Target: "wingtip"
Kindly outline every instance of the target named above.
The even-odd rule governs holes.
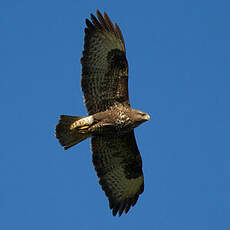
[[[97,16],[99,14],[101,14],[99,9],[97,9],[96,12]]]
[[[100,11],[97,9],[96,12],[96,14],[98,18],[102,17],[103,19],[103,17]]]

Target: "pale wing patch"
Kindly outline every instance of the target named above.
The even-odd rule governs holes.
[[[137,177],[138,178],[128,179],[125,177],[125,173],[124,170],[122,167],[118,167],[113,170],[107,173],[104,177],[104,179],[105,179],[112,182],[113,183],[109,183],[109,187],[110,186],[112,190],[115,189],[119,191],[119,200],[121,201],[127,199],[136,195],[137,191],[139,191],[142,184],[143,184],[144,180],[143,176]]]
[[[111,50],[116,49],[123,50],[120,43],[115,36],[111,33],[106,34],[106,32],[100,33],[102,32],[97,32],[99,33],[95,33],[89,41],[88,45],[87,50],[89,50],[88,55],[83,59],[86,63],[87,60],[87,66],[89,69],[94,71],[98,69],[99,70],[107,72],[108,70],[108,63],[107,58],[108,54]]]

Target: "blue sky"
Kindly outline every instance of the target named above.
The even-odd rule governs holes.
[[[112,229],[203,230],[230,229],[230,166],[230,58],[229,1],[184,0],[144,1],[75,1],[71,0],[61,1],[48,0],[32,1],[4,1],[0,1],[0,95],[1,113],[0,188],[0,229],[6,230],[21,229],[46,229],[50,230],[73,229]],[[130,77],[129,82],[130,99],[133,107],[151,113],[151,120],[135,130],[137,141],[143,160],[143,169],[145,177],[145,192],[141,195],[137,204],[128,214],[121,217],[113,217],[108,207],[108,202],[99,185],[91,160],[89,140],[67,151],[60,147],[54,135],[54,130],[60,114],[86,115],[80,84],[80,76],[81,70],[80,59],[83,46],[85,19],[91,13],[95,13],[96,9],[107,12],[111,19],[119,24],[125,38]]]

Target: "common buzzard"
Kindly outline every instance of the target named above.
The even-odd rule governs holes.
[[[123,211],[128,212],[131,206],[135,205],[139,196],[144,190],[144,181],[142,169],[142,160],[135,140],[134,129],[142,123],[150,119],[149,115],[141,111],[132,109],[130,105],[128,93],[128,65],[124,41],[122,34],[117,24],[113,24],[105,12],[104,16],[97,10],[97,18],[91,13],[91,21],[86,20],[83,57],[81,58],[82,70],[82,75],[81,84],[84,95],[84,100],[88,113],[88,117],[82,117],[61,115],[59,122],[56,127],[56,136],[63,147],[67,149],[91,136],[91,147],[93,154],[93,162],[96,171],[99,178],[99,182],[109,200],[109,204],[114,216],[118,213],[121,215]]]

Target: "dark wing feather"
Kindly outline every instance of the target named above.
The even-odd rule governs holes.
[[[125,210],[126,214],[129,211],[130,207],[135,205],[138,199],[139,195],[143,192],[144,188],[144,181],[142,169],[142,162],[140,154],[135,140],[134,131],[131,131],[130,133],[120,136],[115,134],[112,136],[102,135],[93,137],[92,140],[93,162],[99,178],[100,178],[99,182],[108,198],[109,199],[110,207],[113,211],[114,217],[118,212],[120,216]]]
[[[85,103],[89,115],[106,110],[110,107],[118,103],[121,103],[126,106],[129,106],[128,87],[128,65],[126,56],[124,40],[121,32],[117,24],[113,25],[106,13],[104,13],[104,18],[98,10],[97,13],[97,18],[91,13],[91,18],[92,22],[86,19],[87,28],[85,28],[84,48],[83,55],[81,59],[82,67],[82,79],[81,84],[84,95]]]

